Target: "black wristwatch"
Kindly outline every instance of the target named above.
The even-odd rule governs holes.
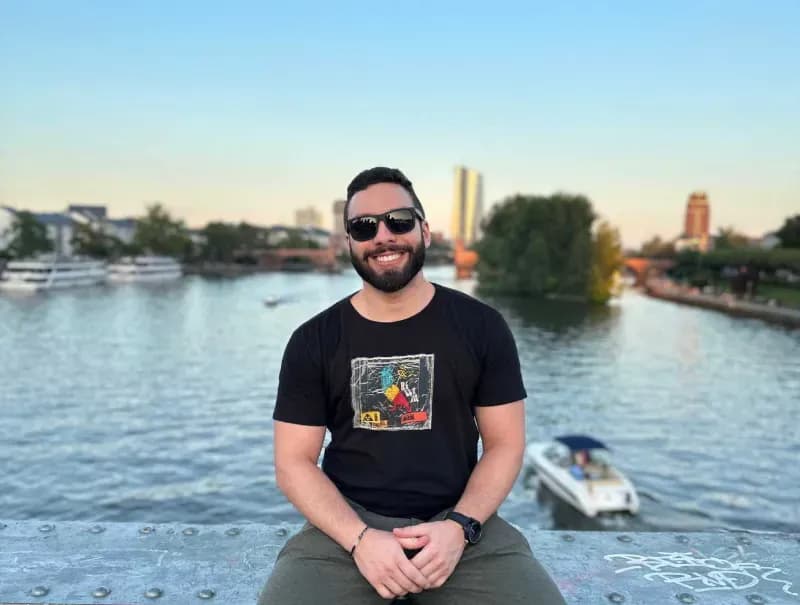
[[[460,524],[463,528],[465,540],[468,544],[472,545],[476,544],[480,541],[482,534],[482,527],[480,522],[475,519],[451,510],[445,515],[445,519],[450,519]]]

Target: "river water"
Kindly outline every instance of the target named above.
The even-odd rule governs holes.
[[[276,488],[272,466],[271,417],[282,350],[292,330],[304,320],[360,287],[354,272],[335,275],[270,273],[228,281],[189,277],[167,286],[133,285],[69,290],[31,296],[0,296],[0,519],[218,523],[299,521],[299,516]],[[616,464],[634,481],[643,502],[639,516],[610,515],[589,522],[522,474],[501,510],[511,522],[544,528],[654,530],[692,530],[723,528],[800,531],[800,333],[754,320],[744,320],[627,293],[608,308],[596,309],[573,303],[488,300],[504,314],[517,340],[527,391],[527,433],[530,441],[565,433],[588,433],[610,444]],[[431,280],[470,292],[475,284],[454,281],[452,267],[438,267],[426,272]],[[267,296],[287,297],[286,303],[270,308],[262,303]]]

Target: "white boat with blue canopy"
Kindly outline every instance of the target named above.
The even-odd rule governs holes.
[[[557,496],[587,516],[592,517],[604,512],[626,511],[636,515],[640,505],[638,494],[629,479],[611,463],[609,448],[599,440],[585,435],[563,435],[551,441],[530,443],[526,448],[525,457],[526,465],[537,473],[539,480]]]

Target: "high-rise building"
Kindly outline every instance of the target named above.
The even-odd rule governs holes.
[[[338,254],[344,253],[348,251],[345,229],[344,228],[344,219],[343,215],[346,202],[345,200],[337,200],[333,202],[332,211],[332,229],[330,239],[330,247]]]
[[[309,227],[322,228],[322,217],[320,212],[314,207],[308,207],[306,208],[298,209],[295,213],[295,223],[297,227]]]
[[[480,223],[483,211],[483,197],[482,178],[481,174],[474,170],[459,166],[455,168],[454,177],[454,196],[452,220],[452,236],[454,241],[461,241],[464,246],[469,246],[480,238]]]
[[[343,236],[345,235],[344,224],[344,217],[343,215],[346,202],[345,200],[336,200],[333,204],[333,208],[332,235]]]
[[[683,239],[694,243],[694,246],[701,251],[707,251],[709,247],[710,213],[710,206],[707,194],[704,192],[694,192],[690,194],[686,209],[685,221]]]

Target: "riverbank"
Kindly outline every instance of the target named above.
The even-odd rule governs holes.
[[[299,526],[290,524],[188,525],[184,524],[96,523],[35,520],[17,521],[0,521],[0,603],[51,603],[74,605],[90,603],[188,605],[206,601],[228,605],[252,605],[269,576],[278,551]],[[538,561],[552,576],[568,605],[607,603],[700,603],[707,605],[742,603],[798,604],[800,597],[800,563],[796,555],[800,540],[800,534],[735,532],[641,533],[545,531],[521,527]]]
[[[702,293],[695,288],[689,288],[664,279],[649,280],[645,287],[645,292],[652,297],[723,312],[731,315],[759,319],[792,327],[800,328],[800,310],[775,305],[758,303],[739,299],[728,293],[718,295]]]

